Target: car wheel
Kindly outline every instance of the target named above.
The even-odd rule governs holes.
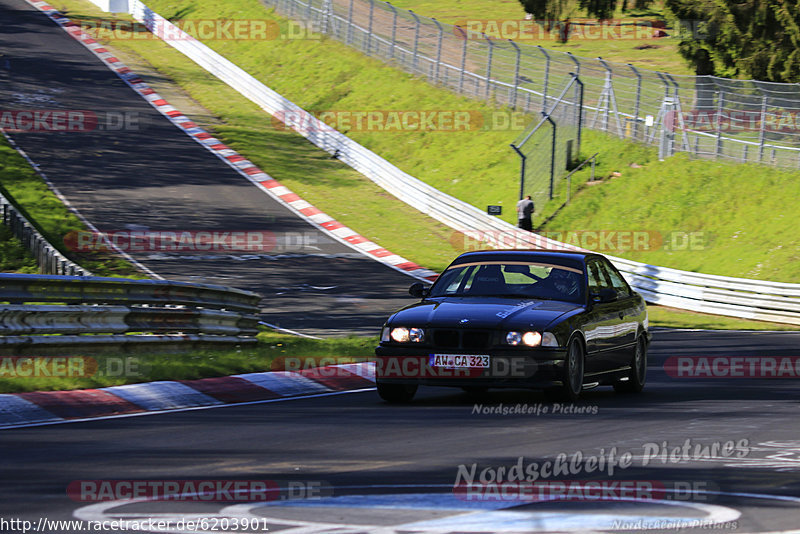
[[[568,345],[567,355],[565,360],[562,379],[562,387],[550,389],[545,391],[546,397],[550,400],[561,400],[569,402],[574,402],[579,399],[583,385],[585,356],[583,346],[581,342],[578,338],[573,338]]]
[[[418,385],[396,384],[390,384],[378,382],[376,385],[379,396],[385,401],[389,403],[406,403],[412,400],[418,388]]]
[[[615,382],[614,387],[615,391],[619,393],[640,393],[643,389],[646,382],[647,364],[647,347],[644,337],[640,336],[637,341],[631,363],[631,368],[627,376],[627,380]]]

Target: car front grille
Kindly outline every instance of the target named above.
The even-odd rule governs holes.
[[[473,330],[436,329],[433,333],[433,343],[436,348],[484,349],[490,347],[491,331]]]

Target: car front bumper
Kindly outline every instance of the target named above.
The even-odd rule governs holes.
[[[567,350],[563,348],[539,348],[524,350],[506,350],[490,349],[483,351],[388,345],[381,345],[376,348],[376,380],[381,383],[463,387],[524,388],[542,388],[561,384]],[[451,368],[434,366],[431,357],[436,354],[473,356],[482,355],[489,356],[489,366],[485,368]]]

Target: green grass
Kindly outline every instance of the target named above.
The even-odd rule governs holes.
[[[85,377],[23,377],[9,376],[12,371],[0,366],[0,393],[94,388],[159,380],[172,380],[195,379],[274,370],[298,370],[316,366],[361,361],[372,358],[379,339],[372,337],[353,337],[319,340],[261,331],[258,336],[259,342],[256,347],[226,350],[200,350],[187,353],[122,353],[117,352],[85,355],[83,369],[87,370]]]
[[[651,250],[606,250],[602,252],[652,264],[706,273],[795,283],[800,277],[800,227],[795,223],[796,199],[800,197],[800,177],[798,173],[749,164],[742,165],[690,159],[686,154],[679,154],[659,163],[650,153],[622,154],[614,159],[617,165],[603,164],[603,174],[612,169],[622,174],[598,185],[584,186],[543,230],[550,232],[584,230],[628,232],[645,231],[649,233]],[[628,163],[639,163],[641,168],[631,168]]]
[[[0,225],[0,272],[9,273],[17,273],[34,274],[38,272],[38,268],[35,259],[29,251],[24,246],[21,241],[14,236],[8,227]]]
[[[635,39],[637,34],[623,30],[617,34],[621,38],[594,38],[594,33],[582,33],[563,44],[551,38],[543,39],[528,37],[519,42],[562,52],[568,52],[584,58],[595,58],[599,56],[609,61],[625,64],[630,63],[637,67],[666,72],[676,75],[689,75],[695,72],[678,53],[679,40],[674,29],[667,29],[668,37]],[[462,0],[455,2],[445,2],[437,0],[396,0],[391,3],[400,9],[411,9],[417,14],[435,18],[441,22],[464,25],[464,21],[510,20],[515,21],[522,20],[526,14],[518,0]],[[620,5],[613,19],[627,21],[637,20],[647,22],[665,20],[663,2],[654,2],[652,7],[645,10],[633,10],[623,13]],[[584,10],[577,9],[567,14],[573,19],[587,18]],[[519,39],[513,34],[493,34],[489,32],[490,37]]]
[[[10,146],[4,137],[0,137],[0,191],[19,206],[24,215],[52,245],[69,258],[99,276],[144,277],[131,264],[118,257],[99,252],[72,254],[65,245],[64,238],[73,232],[88,231],[87,227],[69,210],[30,166],[25,159]],[[15,254],[12,247],[7,249],[9,254]],[[6,257],[4,252],[0,258]]]

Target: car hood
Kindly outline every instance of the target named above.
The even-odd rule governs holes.
[[[498,329],[527,328],[542,329],[563,315],[570,312],[583,309],[582,305],[559,301],[490,297],[436,297],[411,305],[397,312],[390,320],[390,324],[398,326],[436,327],[440,328],[459,327]]]

